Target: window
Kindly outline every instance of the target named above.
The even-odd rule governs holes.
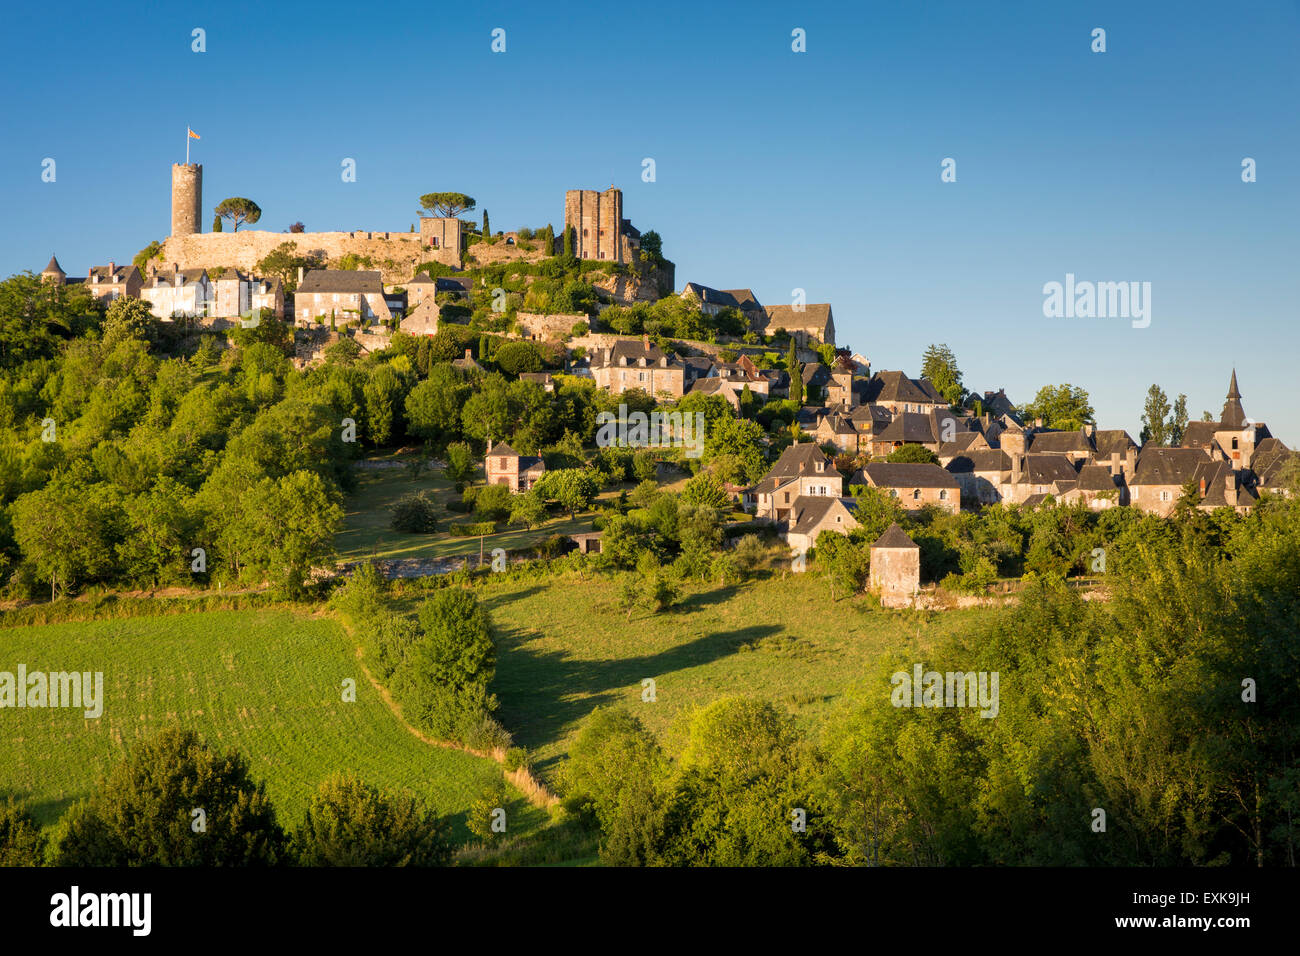
[[[1167,491],[1161,491],[1160,496],[1160,500],[1164,502],[1171,500],[1171,492]]]
[[[892,499],[898,497],[897,489],[889,489],[889,494]]]
[[[784,503],[789,505],[790,500],[790,496],[789,492],[784,492]]]
[[[918,489],[914,489],[912,496],[913,500],[920,500],[921,496],[921,491]]]
[[[1237,450],[1239,446],[1238,444],[1239,440],[1236,436],[1232,440],[1231,447],[1233,450]]]
[[[939,495],[939,500],[947,500],[948,496],[948,493],[946,489],[941,489]]]

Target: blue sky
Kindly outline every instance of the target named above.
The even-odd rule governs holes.
[[[1235,364],[1246,410],[1294,448],[1300,440],[1296,387],[1300,187],[1300,6],[1295,0],[1241,3],[926,3],[873,4],[386,4],[201,4],[134,11],[88,4],[10,7],[0,45],[9,108],[0,119],[0,197],[9,227],[0,232],[0,274],[42,268],[52,250],[69,273],[131,255],[169,230],[169,164],[183,160],[187,123],[202,135],[191,156],[204,165],[205,229],[220,198],[249,195],[265,210],[259,228],[404,230],[414,221],[420,193],[455,189],[476,196],[497,230],[562,222],[564,189],[620,186],[633,224],[661,232],[679,280],[753,289],[764,303],[790,302],[793,288],[833,305],[840,340],[882,368],[916,371],[926,344],[944,341],[955,350],[969,388],[998,389],[1023,403],[1043,384],[1068,382],[1088,388],[1102,426],[1138,429],[1144,394],[1153,381],[1217,416]],[[1136,330],[1127,319],[1045,319],[1042,286],[1069,273],[1086,280],[1151,282],[1151,326]],[[940,182],[940,161],[955,158],[957,182]],[[1241,182],[1242,158],[1256,160],[1258,182]],[[506,29],[506,53],[491,53],[491,30]],[[206,30],[207,53],[191,52],[193,28]],[[791,52],[793,28],[806,30],[807,53]],[[356,159],[357,182],[341,181],[342,159]],[[1091,52],[1093,28],[1106,29],[1106,53]],[[56,159],[57,181],[40,181],[44,158]],[[656,182],[641,181],[643,158],[655,159]]]

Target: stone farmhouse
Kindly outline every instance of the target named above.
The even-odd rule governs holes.
[[[437,334],[440,318],[440,308],[433,295],[426,297],[403,318],[400,323],[400,328],[402,332],[413,335],[433,336]]]
[[[519,493],[531,489],[545,472],[545,464],[539,456],[522,456],[505,442],[493,446],[489,441],[485,462],[485,472],[488,485],[506,485],[512,493]]]
[[[594,350],[589,359],[589,368],[597,386],[617,395],[629,389],[640,389],[657,398],[675,399],[682,397],[693,384],[698,374],[698,369],[688,365],[678,356],[668,356],[644,335],[640,343],[633,340],[618,340],[611,348]]]
[[[52,255],[50,261],[40,274],[42,281],[57,285],[83,285],[95,298],[108,302],[121,296],[139,297],[142,281],[139,270],[135,265],[119,266],[112,261],[106,266],[95,266],[90,268],[85,279],[69,278],[59,264],[56,257]]]
[[[380,272],[344,270],[319,269],[309,271],[296,291],[294,300],[295,324],[305,326],[322,320],[326,325],[332,316],[337,322],[359,321],[363,324],[391,321],[392,316],[386,301]]]
[[[161,318],[195,317],[216,314],[217,292],[205,269],[180,269],[173,266],[172,270],[167,272],[151,270],[149,277],[139,292],[139,297],[149,303],[151,312]],[[229,314],[239,315],[238,311]]]

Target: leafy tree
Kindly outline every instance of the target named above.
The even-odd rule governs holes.
[[[30,815],[25,806],[14,802],[12,798],[0,806],[0,867],[35,867],[44,865],[45,857],[46,838],[39,823]]]
[[[953,352],[946,344],[931,344],[924,352],[922,366],[922,376],[928,379],[952,406],[960,405],[965,392],[962,380],[962,375]]]
[[[938,457],[923,445],[912,443],[905,443],[891,452],[887,457],[887,461],[891,462],[914,463],[938,463]]]
[[[512,524],[522,524],[532,530],[545,524],[547,513],[543,500],[535,491],[530,489],[529,491],[513,496],[511,503],[510,520]]]
[[[328,484],[314,471],[298,470],[279,478],[264,478],[255,488],[253,494],[236,505],[236,532],[241,543],[240,563],[248,570],[267,575],[289,596],[298,597],[305,592],[305,580],[312,567],[321,566],[334,554],[334,535],[343,518],[338,489]]]
[[[641,234],[640,245],[641,251],[653,262],[661,265],[664,261],[662,246],[662,237],[654,230],[647,230]]]
[[[405,400],[405,410],[411,433],[438,444],[447,442],[459,433],[462,407],[469,390],[454,368],[448,365],[437,365],[430,369],[428,377],[411,389]]]
[[[57,847],[56,866],[243,866],[274,865],[282,860],[285,839],[262,783],[253,783],[247,762],[237,751],[221,753],[211,750],[192,730],[168,729],[145,741],[124,761],[116,765],[94,793],[69,811],[66,827]],[[202,811],[203,829],[197,830],[196,809]]]
[[[1086,424],[1095,424],[1095,413],[1090,403],[1087,390],[1067,384],[1056,386],[1043,386],[1038,392],[1033,402],[1025,407],[1024,414],[1027,419],[1043,419],[1046,427],[1065,430],[1077,430]]]
[[[543,362],[540,350],[535,343],[519,341],[502,344],[495,353],[493,358],[499,368],[506,373],[516,376],[524,372],[535,372],[541,370]]]
[[[445,469],[447,477],[456,482],[467,482],[473,479],[477,474],[478,460],[469,444],[464,442],[455,442],[447,446],[446,453],[447,464]]]
[[[291,844],[294,858],[302,866],[442,866],[451,862],[452,850],[448,825],[417,799],[407,794],[388,795],[354,777],[339,773],[323,782],[309,803],[303,824],[294,832]]]
[[[454,192],[435,192],[420,196],[420,203],[423,211],[432,217],[441,218],[457,218],[461,213],[474,210],[476,206],[476,201],[464,193]]]
[[[391,509],[390,527],[397,532],[428,534],[437,531],[437,508],[427,491],[422,491],[403,496]]]
[[[126,296],[120,296],[112,301],[106,310],[104,322],[104,337],[107,342],[113,342],[123,338],[137,338],[149,341],[156,335],[158,321],[151,313],[149,303],[144,300]]]
[[[573,259],[575,254],[574,235],[573,227],[566,227],[564,231],[563,240],[563,256],[566,260]]]
[[[1180,394],[1174,404],[1168,437],[1171,446],[1181,446],[1188,421],[1187,395]]]
[[[562,507],[569,511],[571,518],[576,518],[576,512],[587,508],[595,498],[599,490],[599,484],[592,470],[585,468],[571,468],[545,472],[533,488],[545,499],[557,501]]]
[[[218,217],[230,220],[236,232],[241,224],[246,223],[251,225],[259,221],[262,211],[256,203],[249,199],[241,197],[232,197],[224,200],[215,208],[215,212]]]
[[[495,709],[497,700],[486,691],[495,671],[496,653],[487,614],[470,591],[458,588],[448,588],[439,591],[420,605],[418,613],[422,634],[408,649],[392,680],[406,715],[441,739],[455,739],[471,724]]]
[[[1139,440],[1142,445],[1151,444],[1159,446],[1166,446],[1168,438],[1168,428],[1167,417],[1171,410],[1166,394],[1158,385],[1154,384],[1149,389],[1141,418],[1143,425]]]
[[[728,508],[731,502],[727,493],[718,479],[712,474],[706,471],[702,471],[687,482],[681,493],[681,499],[684,504],[705,505],[718,509]]]
[[[488,211],[485,207],[483,210],[482,223],[482,234],[485,239],[491,236]]]
[[[133,258],[133,263],[142,274],[146,273],[149,261],[153,259],[161,259],[163,248],[161,243],[155,240],[150,242],[147,246],[140,250]]]

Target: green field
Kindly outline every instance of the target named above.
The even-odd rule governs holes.
[[[922,654],[938,638],[977,627],[993,611],[974,609],[929,614],[872,610],[865,600],[831,601],[824,579],[813,574],[778,576],[732,587],[696,586],[676,609],[651,617],[639,610],[630,619],[618,608],[614,578],[570,573],[548,579],[517,579],[486,583],[478,593],[492,613],[498,641],[498,671],[492,689],[501,701],[500,717],[519,743],[533,750],[543,780],[551,777],[583,718],[598,705],[621,704],[631,708],[673,753],[684,743],[684,717],[694,708],[726,695],[747,695],[770,700],[792,713],[813,734],[839,694],[868,675],[874,662],[890,653]],[[654,678],[657,701],[641,701],[643,678]]]
[[[195,729],[213,746],[239,749],[249,760],[255,779],[263,779],[282,822],[294,826],[318,783],[336,771],[349,771],[381,789],[406,789],[426,799],[439,813],[453,815],[456,837],[465,840],[464,812],[501,770],[495,762],[419,741],[388,709],[361,671],[353,647],[336,621],[278,609],[124,618],[0,630],[0,670],[14,671],[21,662],[31,671],[103,671],[105,706],[100,718],[87,720],[79,709],[1,710],[0,795],[27,800],[40,821],[51,824],[71,802],[88,794],[98,778],[136,742],[170,724]],[[547,817],[518,798],[508,810],[513,832],[527,832]],[[344,678],[356,679],[356,703],[343,703],[341,689]]]

